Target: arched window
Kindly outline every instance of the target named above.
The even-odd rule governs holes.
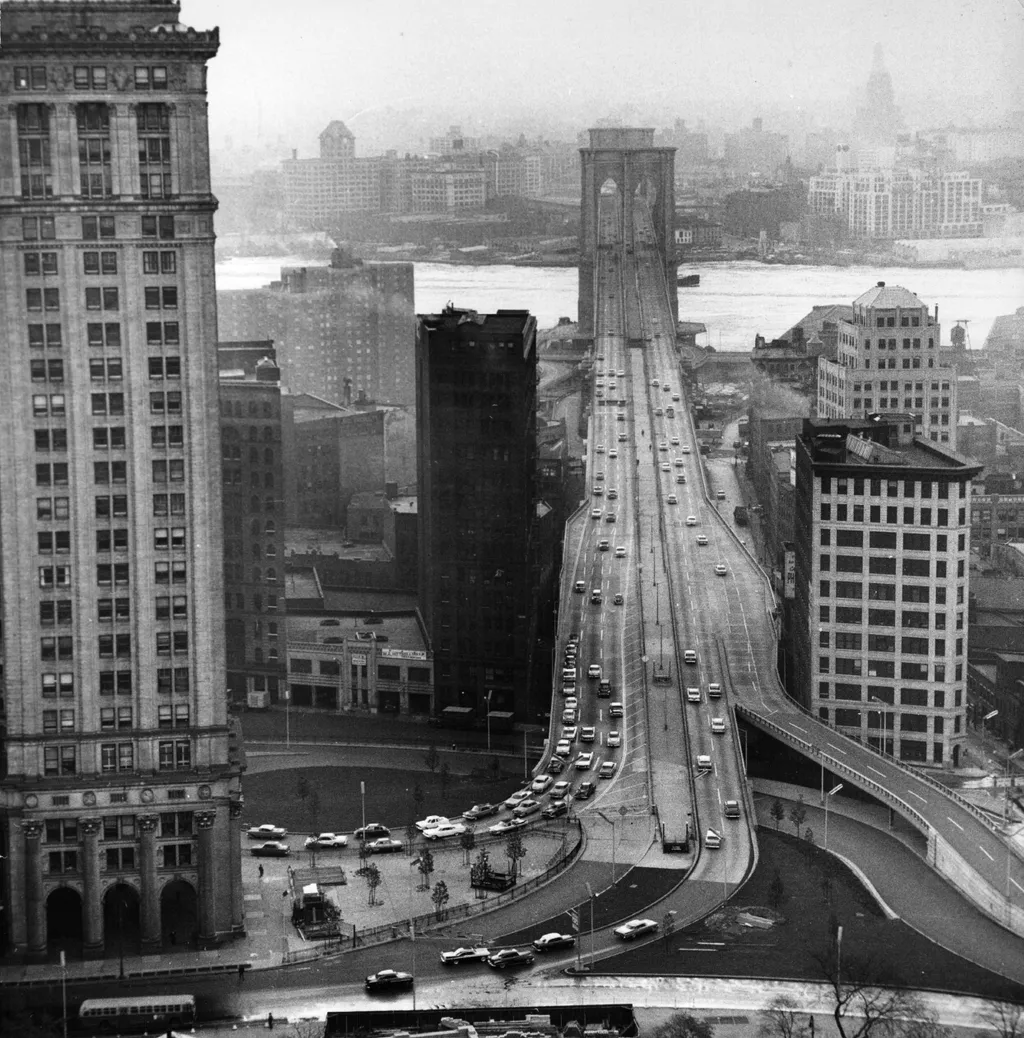
[[[267,520],[265,525],[265,529],[264,531],[267,536],[276,536],[276,524],[274,520]]]
[[[272,567],[268,567],[266,573],[266,581],[276,583],[277,577],[276,568]]]

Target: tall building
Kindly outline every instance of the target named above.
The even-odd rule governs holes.
[[[240,765],[232,754],[224,689],[221,529],[213,213],[208,154],[206,64],[219,50],[218,31],[195,31],[178,23],[179,4],[168,0],[14,0],[0,4],[0,73],[6,145],[0,152],[0,254],[3,426],[0,430],[0,522],[4,732],[0,808],[3,947],[38,958],[58,946],[96,956],[111,948],[158,950],[170,936],[210,944],[244,927],[240,866]]]
[[[249,693],[264,694],[272,701],[277,702],[285,659],[285,518],[280,373],[274,358],[273,342],[219,343],[224,557],[223,584],[228,692],[235,702],[246,702]]]
[[[981,471],[945,449],[882,417],[878,420],[806,421],[797,442],[794,542],[796,570],[793,636],[794,694],[817,718],[907,763],[956,768],[965,744],[967,614],[971,481]]]
[[[275,341],[283,385],[291,392],[310,392],[341,406],[363,401],[411,405],[415,398],[414,353],[415,331],[413,263],[366,263],[350,260],[336,249],[330,266],[282,268],[281,280],[261,289],[223,291],[217,294],[220,340],[242,341],[270,338]]]
[[[881,282],[854,300],[852,317],[838,321],[838,359],[818,358],[817,413],[821,418],[851,418],[880,413],[900,414],[911,432],[956,449],[957,415],[957,369],[951,365],[949,351],[941,349],[937,307],[933,316],[919,298],[907,289]]]
[[[866,86],[864,106],[858,107],[854,121],[854,132],[857,138],[866,143],[888,143],[893,141],[904,125],[902,114],[896,103],[891,77],[885,65],[882,47],[876,42],[873,51],[872,64]]]
[[[489,710],[515,712],[521,720],[527,716],[535,627],[537,470],[536,405],[537,356],[535,318],[525,311],[503,310],[487,315],[448,307],[440,314],[420,317],[416,356],[421,605],[434,654],[435,710],[456,706],[475,708],[481,717]]]

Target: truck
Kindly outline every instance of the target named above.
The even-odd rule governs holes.
[[[249,691],[247,694],[247,710],[266,711],[270,709],[270,693],[267,691]]]
[[[739,526],[746,526],[748,523],[748,512],[746,506],[737,505],[734,509],[734,521]]]

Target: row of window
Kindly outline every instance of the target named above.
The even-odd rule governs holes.
[[[29,66],[15,66],[13,70],[13,86],[15,91],[45,91],[50,89],[46,65],[33,65]],[[74,65],[72,80],[75,90],[92,90],[105,91],[110,89],[107,66]],[[165,90],[168,86],[167,66],[134,66],[134,86],[137,91]],[[55,89],[64,80],[65,70],[62,68],[53,72]]]
[[[883,515],[882,506],[838,503],[834,505],[828,502],[821,502],[819,516],[822,522],[847,522],[864,523],[866,513],[868,522],[878,524],[916,526],[928,527],[937,526],[941,527],[953,525],[950,521],[950,509],[944,508],[933,509],[929,507],[903,507],[902,516],[898,506],[887,506]],[[963,527],[966,523],[966,508],[959,508],[956,513],[956,525]]]
[[[923,611],[912,611],[904,610],[900,615],[900,626],[904,628],[917,629],[926,629],[933,625],[936,630],[946,630],[946,612],[938,612],[933,614]],[[837,606],[833,614],[830,606],[824,605],[818,607],[820,623],[827,624],[831,622],[830,617],[834,615],[836,624],[854,624],[861,625],[863,621],[863,611],[861,607]],[[895,587],[888,585],[889,594],[874,596],[877,598],[895,602]],[[963,630],[964,618],[963,610],[956,612],[955,630]],[[857,645],[838,646],[848,648],[859,647],[859,640]]]
[[[867,701],[877,701],[882,712],[892,711],[895,707],[897,690],[890,686],[866,685],[837,682],[833,684],[828,681],[820,681],[818,687],[819,698],[826,699],[832,697],[839,699],[862,701],[866,695]],[[946,689],[902,688],[898,690],[899,704],[903,706],[946,708]],[[962,690],[956,689],[951,697],[953,707],[958,708],[962,705]]]
[[[111,215],[94,215],[81,217],[81,239],[87,241],[113,240],[117,238],[115,217]],[[55,217],[51,216],[22,217],[22,237],[24,241],[56,241]],[[141,237],[168,240],[175,240],[174,215],[143,215],[139,224]],[[143,274],[176,273],[176,255],[174,251],[143,252]]]
[[[902,636],[899,640],[899,652],[911,655],[929,655],[930,647],[933,655],[940,658],[945,656],[947,643],[945,638],[936,638],[930,641],[927,637]],[[828,648],[833,647],[838,650],[859,651],[865,647],[864,635],[856,632],[839,632],[819,631],[818,648]],[[868,634],[866,641],[868,651],[894,654],[897,650],[897,639],[895,635]],[[916,626],[927,627],[927,614],[918,614],[925,618],[926,623]],[[958,651],[962,646],[962,639],[957,639]]]
[[[194,863],[192,844],[164,844],[159,847],[159,862],[163,869],[174,870],[191,867]],[[108,872],[135,871],[138,866],[136,852],[134,847],[105,848],[103,859],[104,870]],[[73,850],[49,851],[47,858],[48,874],[53,875],[79,872],[78,851]]]
[[[96,251],[86,250],[81,253],[84,275],[118,275],[118,251]],[[23,253],[24,273],[26,277],[58,275],[58,253],[53,251]],[[176,274],[177,266],[177,254],[173,251],[143,251],[142,256],[143,275]],[[173,309],[177,307],[176,288],[172,286],[163,286],[145,290],[146,309]]]
[[[162,695],[188,695],[190,688],[190,671],[188,666],[157,668],[157,692]],[[48,672],[41,675],[41,695],[45,698],[73,698],[75,689],[73,672]],[[99,671],[99,692],[101,696],[123,695],[127,696],[133,694],[133,676],[131,670]],[[161,712],[160,717],[166,716]]]
[[[933,482],[929,481],[865,479],[861,478],[835,477],[824,475],[819,478],[821,494],[830,494],[864,496],[866,492],[870,497],[898,497],[901,492],[905,498],[919,497],[923,499],[931,499],[933,495],[939,499],[948,499],[950,495],[950,483],[946,481]],[[966,482],[960,481],[956,485],[959,489],[959,498],[966,498]]]
[[[120,450],[126,448],[126,430],[124,426],[93,427],[93,448],[99,450]],[[151,426],[151,447],[158,449],[168,448],[179,449],[184,446],[182,426]],[[42,395],[33,395],[33,416],[37,418],[44,417],[62,417],[65,413],[65,398],[61,393],[48,396]],[[66,429],[35,430],[35,447],[36,451],[66,450]],[[37,499],[41,501],[50,499]]]
[[[118,322],[86,322],[86,343],[92,348],[120,349],[123,343],[122,330]],[[29,349],[62,349],[64,344],[62,325],[54,323],[30,323],[26,326]],[[181,345],[181,327],[179,321],[146,321],[145,326],[146,346],[162,346],[177,347]],[[178,370],[176,374],[154,375],[152,371],[154,358],[150,358],[151,378],[180,378],[180,358],[167,358],[168,362],[173,361]],[[63,380],[63,373],[58,378],[50,379],[56,381]],[[32,365],[44,363],[33,360]],[[60,361],[52,362],[61,365]]]
[[[897,678],[897,670],[895,662],[891,660],[870,659],[866,661],[818,656],[818,673],[823,674],[835,673],[845,675],[884,678]],[[942,663],[924,663],[904,660],[900,663],[898,676],[904,680],[929,681],[941,682],[946,680],[946,665]],[[962,663],[957,663],[955,680],[962,681]]]
[[[63,600],[47,600],[39,603],[39,621],[41,626],[58,626],[67,625],[72,622],[72,601]],[[130,598],[99,598],[97,602],[97,615],[100,622],[128,622],[131,617]],[[172,596],[160,596],[155,599],[155,619],[160,620],[172,619],[185,620],[188,614],[188,600],[186,595]]]
[[[78,745],[60,745],[43,747],[44,776],[68,776],[78,774]],[[189,738],[158,741],[157,767],[160,771],[190,769],[192,765],[192,746]],[[100,767],[102,772],[121,772],[134,770],[134,747],[132,743],[101,744]]]
[[[893,556],[868,556],[865,563],[865,556],[839,554],[834,556],[827,554],[819,554],[819,572],[826,573],[833,569],[837,572],[850,573],[867,573],[881,575],[895,575],[897,571],[897,562],[899,562],[899,570],[903,576],[918,577],[932,577],[931,560],[904,557],[899,560]],[[947,560],[935,560],[934,578],[944,580],[947,576]],[[961,558],[957,562],[957,577],[965,576],[965,560]]]
[[[929,603],[932,590],[936,604],[941,605],[946,604],[946,589],[942,587],[931,588],[926,585],[902,585],[902,602],[910,602]],[[836,598],[859,600],[865,597],[864,586],[861,582],[845,581],[836,581],[834,592]],[[895,601],[894,592],[890,590],[894,585],[869,583],[867,596],[868,600]],[[832,588],[830,580],[820,580],[819,585],[819,596],[823,598],[832,597]],[[963,604],[963,585],[957,587],[957,604]]]
[[[863,548],[865,541],[864,531],[859,529],[838,529],[834,531],[823,527],[820,531],[820,545],[829,546],[834,542],[837,547]],[[894,531],[872,530],[868,532],[867,544],[871,548],[889,550],[896,550],[898,546],[898,533]],[[932,545],[931,534],[905,531],[902,535],[902,550],[919,551],[930,551]],[[935,537],[935,550],[939,553],[945,553],[947,549],[947,535],[940,534]],[[958,537],[958,550],[965,551],[966,535],[962,532]]]
[[[190,728],[190,706],[186,703],[158,705],[157,729]],[[125,731],[133,729],[133,709],[130,705],[116,707],[101,707],[100,712],[100,731],[120,730]],[[42,711],[44,735],[75,730],[75,711],[71,708],[49,709]]]
[[[101,634],[97,636],[97,650],[100,659],[111,658],[128,659],[132,657],[131,635],[127,632],[116,634]],[[70,660],[74,658],[74,639],[70,636],[42,636],[40,640],[40,659],[44,662]],[[184,631],[156,632],[156,655],[178,655],[187,654],[189,647],[188,633]]]

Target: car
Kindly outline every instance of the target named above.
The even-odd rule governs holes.
[[[287,829],[270,824],[264,824],[252,827],[247,830],[247,836],[251,839],[276,840],[280,840],[287,836]]]
[[[609,718],[622,717],[624,716],[623,705],[621,701],[614,701],[609,704],[609,709],[608,714]]]
[[[676,494],[671,493],[667,495],[666,501],[670,505],[674,505],[678,504],[678,499]]]
[[[570,740],[562,738],[557,744],[555,750],[556,757],[566,757],[571,753],[572,749]]]
[[[665,461],[660,464],[660,471],[667,473],[671,471],[671,464],[667,461]]]
[[[580,741],[584,743],[594,743],[596,736],[596,730],[594,726],[583,726],[580,733]]]
[[[383,837],[368,842],[365,846],[368,853],[373,854],[381,854],[401,852],[404,847],[403,843],[399,840],[388,837]]]
[[[391,833],[390,829],[386,826],[382,824],[373,822],[366,825],[360,828],[356,829],[353,835],[356,840],[361,841],[383,837],[389,837]]]
[[[575,711],[578,706],[578,699],[574,696],[567,696],[563,702],[563,710],[570,710]]]
[[[500,835],[521,827],[527,824],[526,819],[520,816],[504,819],[494,825],[490,826],[487,831],[492,834]]]
[[[613,448],[608,451],[609,458],[615,459],[618,457],[618,453],[617,449]]]
[[[535,961],[535,957],[532,951],[513,948],[507,948],[495,953],[488,957],[487,962],[488,966],[495,969],[503,969],[509,966],[531,965]]]
[[[577,580],[574,584],[574,592],[580,594],[584,593],[586,586],[585,581],[581,580]]]
[[[697,757],[697,772],[708,772],[713,770],[713,767],[710,755],[704,754],[699,754]]]
[[[625,422],[626,418],[625,412],[619,411],[616,416],[616,420],[619,422]]]
[[[613,512],[609,512],[605,514],[605,523],[616,523],[616,514]]]
[[[588,678],[595,679],[599,679],[601,675],[601,668],[600,664],[593,663],[588,666]]]
[[[536,776],[531,784],[531,791],[535,794],[542,794],[547,792],[554,782],[550,775],[544,774]]]
[[[597,454],[601,454],[605,453],[605,446],[602,444],[598,444],[595,449]]]
[[[341,848],[347,846],[348,842],[348,835],[325,832],[315,836],[307,837],[303,844],[306,849],[324,849]]]
[[[598,399],[603,399],[604,395],[603,389],[597,389],[595,394]]]
[[[711,731],[715,734],[724,734],[726,730],[725,720],[720,717],[713,717],[711,720]]]
[[[740,808],[738,800],[726,800],[724,803],[724,815],[726,819],[736,819],[740,818]]]
[[[601,496],[604,492],[604,487],[600,484],[596,484],[593,488],[592,492],[594,496]]]
[[[592,781],[587,780],[581,783],[577,789],[575,795],[576,799],[586,800],[590,798],[596,790],[596,784]]]
[[[625,558],[627,553],[625,546],[617,546],[614,553],[614,558]]]
[[[660,417],[664,414],[663,408],[659,407],[655,407],[655,416]]]
[[[613,600],[613,604],[618,605],[622,605],[624,602],[624,596],[620,593],[615,593]]]
[[[691,448],[689,444],[685,444],[681,446],[681,450],[682,454],[687,455],[691,453]]]
[[[549,761],[547,767],[549,773],[553,775],[561,774],[564,770],[567,762],[564,756],[554,755]],[[565,757],[570,753],[569,749],[566,749]]]
[[[697,655],[695,650],[689,649],[684,650],[684,662],[689,665],[697,665]]]
[[[576,688],[575,684],[566,682],[562,687],[561,692],[563,696],[574,696],[576,693]]]
[[[674,468],[684,468],[684,460],[681,456],[674,459]]]
[[[603,539],[598,542],[598,550],[603,552],[604,551],[608,551],[610,548],[610,543],[607,539]]]
[[[365,982],[366,991],[377,991],[392,990],[412,987],[414,983],[413,974],[402,971],[397,971],[393,969],[384,969],[366,977]]]
[[[577,757],[574,763],[575,768],[578,770],[587,770],[592,767],[594,759],[594,754],[591,752],[582,752]]]
[[[721,846],[721,835],[715,830],[709,827],[706,832],[704,843],[708,849],[719,849]]]
[[[609,500],[617,500],[618,496],[617,488],[610,487],[607,492],[607,496]]]
[[[500,809],[500,805],[486,802],[474,805],[461,815],[464,820],[471,822],[497,814]]]
[[[708,694],[710,698],[721,698],[721,684],[717,682],[713,682],[708,684]]]
[[[657,378],[653,378],[651,384],[654,388],[658,388],[660,385],[660,380]]]
[[[617,383],[614,381],[609,381],[608,386],[609,390],[616,390],[617,388]]]
[[[554,784],[551,790],[551,796],[552,800],[564,798],[569,792],[571,788],[571,782],[568,780],[560,780]]]
[[[622,443],[627,442],[627,434],[621,431],[617,436],[618,442]]]
[[[595,474],[595,480],[599,482],[603,482],[605,478],[605,475],[603,471],[597,471]]]
[[[658,452],[668,452],[668,445],[667,441],[660,441],[658,445]]]
[[[421,832],[449,823],[449,819],[444,816],[431,815],[415,823],[417,829]]]
[[[290,848],[286,843],[279,841],[268,841],[251,848],[251,855],[259,857],[284,857],[290,855]]]
[[[718,490],[716,493],[716,500],[726,500],[726,494],[724,490]]]
[[[602,509],[598,508],[594,508],[591,513],[591,519],[599,520],[603,514]]]
[[[621,733],[617,730],[610,730],[607,735],[606,740],[606,744],[609,748],[620,747],[621,745]]]
[[[565,741],[571,743],[577,740],[578,732],[578,727],[575,725],[565,725],[562,730],[559,742]]]
[[[723,576],[727,574],[727,566],[722,562],[720,562],[715,565],[715,571],[716,575]]]
[[[670,439],[670,444],[673,446],[679,446],[680,440],[678,436],[672,436]]]
[[[617,766],[617,762],[610,760],[602,763],[599,769],[598,775],[599,779],[609,779],[614,776]]]
[[[670,384],[666,382],[666,383],[663,384],[662,388],[664,392],[670,392],[671,388]]]
[[[341,626],[341,621],[335,618],[327,619],[321,621],[319,625],[320,627],[329,626]]]
[[[603,597],[602,589],[598,588],[591,591],[591,605],[602,605]]]
[[[643,935],[657,931],[659,925],[656,921],[649,919],[634,919],[617,927],[613,930],[614,934],[624,941],[629,941],[634,940]]]
[[[679,402],[680,400],[680,395],[677,393],[673,393],[671,398],[673,402]]]
[[[619,369],[616,373],[617,377],[621,378],[625,377],[625,372],[623,369]]]
[[[423,831],[424,838],[430,840],[446,839],[451,837],[460,836],[468,831],[467,826],[460,822],[446,822],[445,824]]]
[[[703,534],[699,534],[696,539],[696,544],[699,546],[707,546],[709,542],[707,536]]]
[[[603,679],[599,682],[598,697],[603,698],[609,698],[612,691],[612,687],[610,681],[607,679]]]
[[[685,523],[687,527],[694,527],[698,525],[698,521],[695,515],[690,515],[686,517]]]
[[[575,947],[576,939],[573,935],[555,932],[551,932],[543,935],[532,942],[534,949],[541,953],[558,949]]]
[[[686,485],[686,478],[685,474],[681,473],[677,473],[675,480],[677,485]]]
[[[484,962],[493,953],[489,947],[469,947],[460,947],[450,951],[441,951],[440,956],[440,962],[445,965],[454,966],[469,962]]]
[[[513,816],[522,819],[540,811],[542,806],[539,801],[531,799],[525,799],[513,811]]]
[[[701,703],[701,696],[699,687],[690,686],[686,688],[686,697],[688,702],[695,703]]]
[[[576,712],[575,708],[565,708],[562,713],[562,725],[573,725],[576,721]]]
[[[520,803],[530,797],[531,793],[529,788],[525,788],[517,791],[510,795],[504,802],[503,806],[510,809],[515,808]]]

